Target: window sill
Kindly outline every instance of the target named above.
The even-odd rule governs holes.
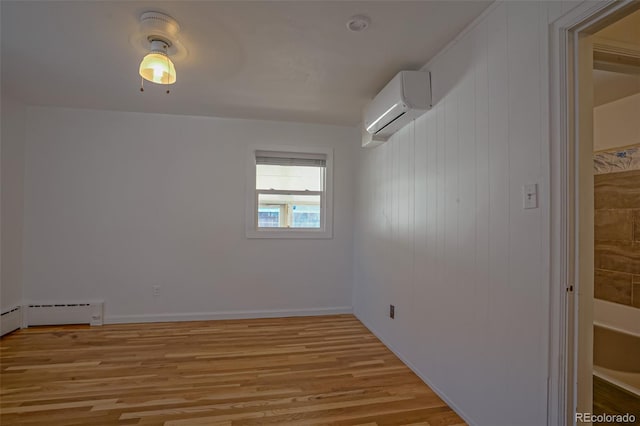
[[[246,230],[246,238],[251,239],[332,239],[332,234],[330,231],[322,230],[313,231],[311,230],[277,229],[264,229],[260,230]]]

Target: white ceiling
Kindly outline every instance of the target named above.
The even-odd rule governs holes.
[[[1,1],[2,94],[23,100],[26,104],[179,114],[266,119],[352,125],[359,123],[361,107],[399,70],[420,68],[462,29],[491,3],[484,1],[102,1]],[[139,91],[140,79],[136,70],[145,51],[128,40],[137,31],[139,14],[150,9],[174,16],[181,26],[180,39],[188,51],[188,57],[174,61],[179,78],[168,96],[162,87],[146,83],[144,94]],[[367,14],[373,22],[365,32],[355,33],[347,31],[346,22],[353,14]]]
[[[627,73],[617,72],[612,72],[611,70],[593,69],[594,85],[594,105],[597,106],[612,102],[635,94],[640,93],[640,70],[626,67]],[[640,52],[640,10],[629,15],[594,34],[596,41],[603,44],[607,44],[608,42],[623,43],[626,48]]]

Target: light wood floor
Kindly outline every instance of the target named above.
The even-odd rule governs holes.
[[[212,426],[231,425],[460,425],[464,422],[352,315],[335,316],[196,322],[114,325],[92,328],[83,326],[34,328],[19,331],[5,337],[0,341],[1,381],[0,424],[5,425],[111,425],[122,424],[208,425]]]

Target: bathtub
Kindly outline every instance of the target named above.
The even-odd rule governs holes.
[[[598,377],[628,391],[640,396],[640,309],[595,299],[594,304],[594,333],[593,374]]]

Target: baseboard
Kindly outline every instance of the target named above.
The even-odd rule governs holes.
[[[3,336],[22,327],[22,310],[20,306],[17,306],[13,308],[6,311],[1,314],[0,321],[0,336]]]
[[[283,317],[308,316],[315,316],[345,314],[352,314],[354,309],[350,306],[340,306],[338,307],[316,308],[281,310],[263,310],[241,311],[229,311],[165,314],[120,315],[106,315],[104,323],[109,324],[134,323],[163,322],[198,321],[211,320],[238,319],[270,318]]]
[[[477,426],[477,423],[475,422],[462,410],[443,392],[436,386],[414,365],[399,351],[386,341],[378,331],[362,318],[356,314],[356,316],[365,326],[373,334],[389,349],[406,365],[424,382],[454,411],[470,426]]]

